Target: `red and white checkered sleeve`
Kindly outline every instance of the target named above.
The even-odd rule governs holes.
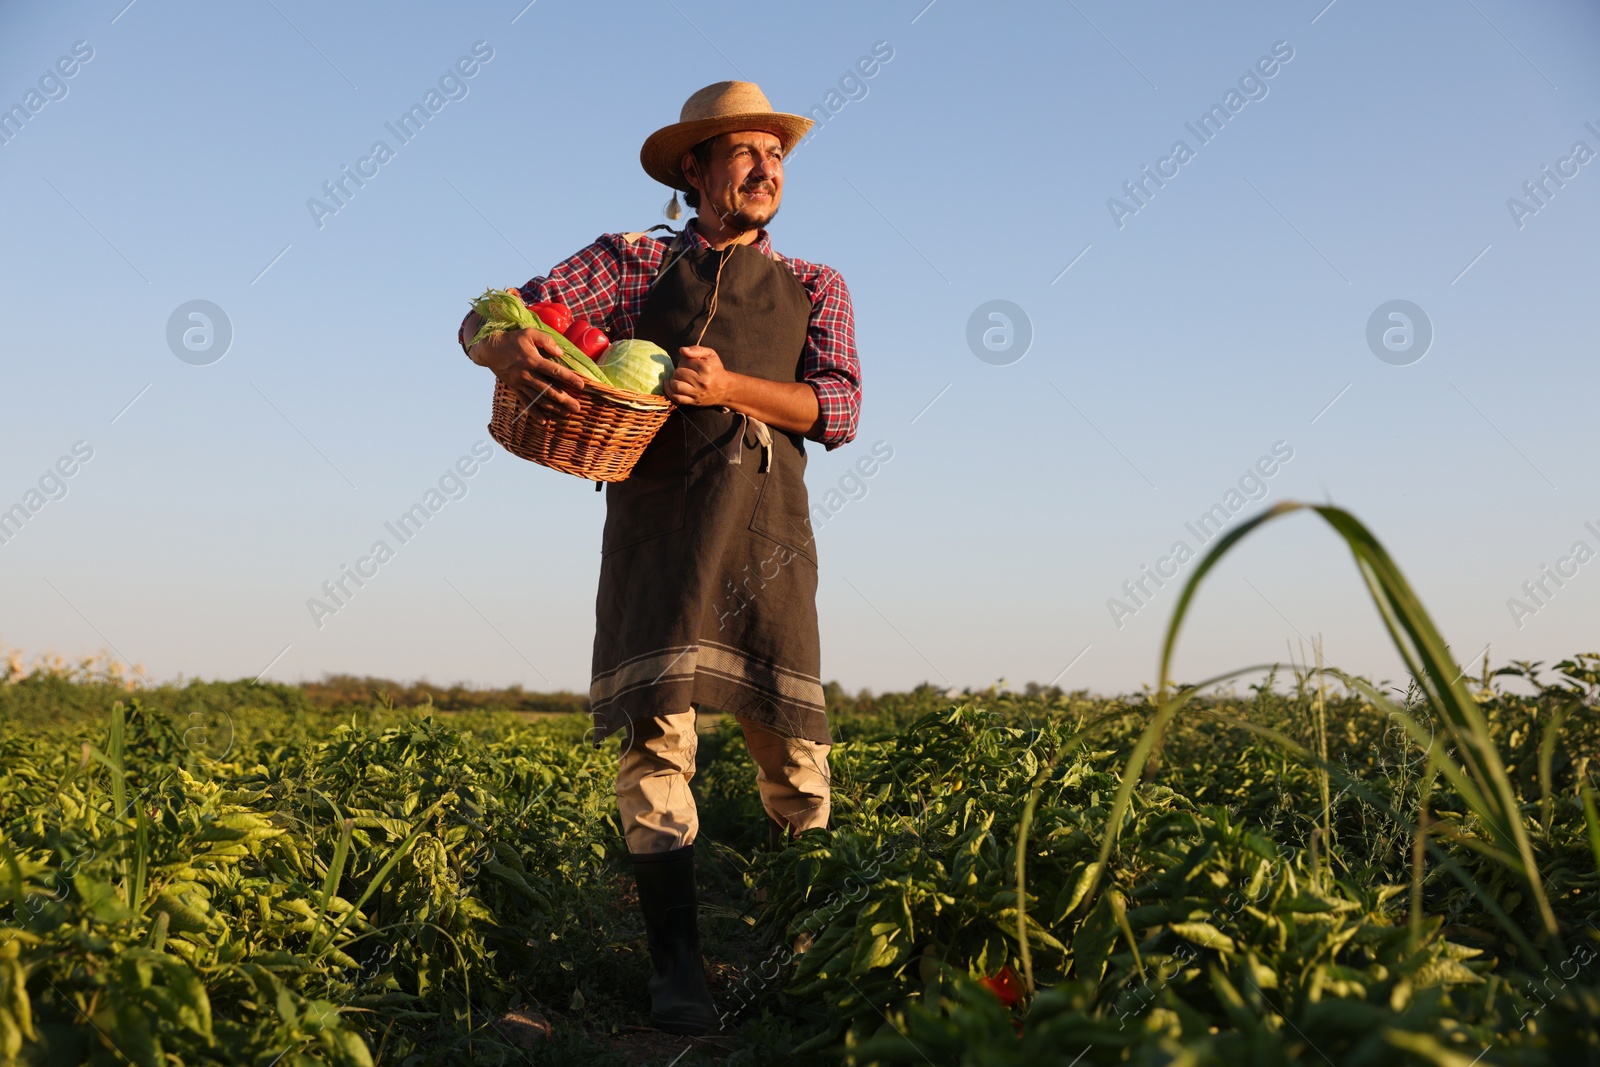
[[[529,304],[545,301],[563,304],[571,311],[575,319],[582,318],[597,326],[610,320],[622,298],[622,284],[625,271],[619,235],[607,234],[554,267],[547,277],[533,279],[520,288],[524,301]]]
[[[801,366],[802,379],[812,386],[817,395],[821,421],[820,432],[816,439],[829,451],[855,439],[859,423],[861,396],[861,372],[856,348],[853,309],[848,289],[838,271],[821,266],[810,286],[813,306]]]

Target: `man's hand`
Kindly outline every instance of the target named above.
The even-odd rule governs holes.
[[[673,374],[666,382],[665,395],[676,404],[700,407],[725,407],[758,419],[777,429],[813,437],[822,423],[816,390],[807,382],[780,382],[728,371],[715,350],[701,346],[688,346],[680,349],[681,358]]]
[[[688,346],[680,348],[681,358],[673,374],[666,383],[665,392],[667,398],[680,405],[704,407],[729,406],[734,397],[737,376],[726,369],[715,350],[703,346]]]
[[[521,330],[489,334],[469,348],[468,354],[473,361],[490,369],[497,378],[519,394],[528,404],[528,417],[538,423],[582,410],[572,394],[581,391],[586,379],[556,361],[560,348],[552,336],[534,327]]]

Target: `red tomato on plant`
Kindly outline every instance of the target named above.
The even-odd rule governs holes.
[[[1013,1007],[1022,996],[1022,984],[1009,964],[1004,966],[994,976],[982,978],[981,982],[1007,1008]]]
[[[564,333],[567,339],[576,347],[591,359],[596,359],[610,344],[609,338],[603,331],[582,319],[575,319]]]
[[[561,304],[553,302],[540,302],[528,306],[530,311],[534,312],[547,326],[564,335],[573,323],[573,316],[569,309]]]

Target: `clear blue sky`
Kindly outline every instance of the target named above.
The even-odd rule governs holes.
[[[697,87],[729,77],[757,80],[780,110],[838,109],[790,161],[777,247],[839,268],[854,294],[865,377],[864,419],[855,445],[810,459],[816,501],[881,440],[894,454],[819,530],[824,673],[851,688],[1038,681],[1124,692],[1150,680],[1175,581],[1114,621],[1110,600],[1152,566],[1279,441],[1294,451],[1264,482],[1268,501],[1327,498],[1353,509],[1389,545],[1460,655],[1550,659],[1595,648],[1600,563],[1571,557],[1575,541],[1600,551],[1600,467],[1594,462],[1600,161],[1577,162],[1574,142],[1600,149],[1600,13],[1578,0],[1186,4],[901,2],[757,5],[716,2],[371,4],[108,2],[0,7],[0,106],[37,106],[0,150],[5,229],[0,509],[53,493],[0,548],[0,643],[76,655],[110,645],[154,676],[313,678],[330,671],[586,689],[603,503],[590,485],[496,451],[453,500],[320,630],[305,605],[486,434],[491,381],[452,341],[465,301],[486,286],[520,283],[597,236],[658,223],[667,193],[639,170],[637,148]],[[1261,532],[1210,578],[1181,649],[1178,673],[1191,679],[1275,657],[1320,634],[1330,662],[1386,679],[1399,669],[1345,550],[1304,515]],[[1007,366],[978,359],[966,340],[973,310],[996,298],[1021,306],[1032,327],[1030,351]],[[222,307],[234,334],[220,362],[191,366],[168,348],[168,318],[196,298]],[[1368,317],[1396,298],[1421,307],[1434,335],[1421,361],[1393,366],[1368,348]],[[407,145],[386,130],[480,42],[493,50]],[[316,221],[306,202],[384,139],[395,152],[337,214]],[[1122,191],[1147,165],[1177,169],[1141,206]],[[1520,588],[1549,564],[1572,574],[1535,605]],[[1507,200],[1544,178],[1543,207],[1515,218]],[[845,77],[880,41],[894,54],[861,83]],[[1187,128],[1216,103],[1228,121],[1208,143]]]

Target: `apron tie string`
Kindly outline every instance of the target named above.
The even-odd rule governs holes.
[[[770,470],[773,452],[773,443],[770,428],[763,421],[746,416],[747,423],[754,429],[761,451],[761,458],[758,468],[758,473],[765,473]]]
[[[725,459],[731,465],[741,465],[745,433],[753,430],[761,451],[757,473],[767,473],[771,468],[773,446],[771,430],[765,423],[744,413],[739,413],[740,422],[729,451],[724,452]],[[724,406],[723,411],[731,411]]]

